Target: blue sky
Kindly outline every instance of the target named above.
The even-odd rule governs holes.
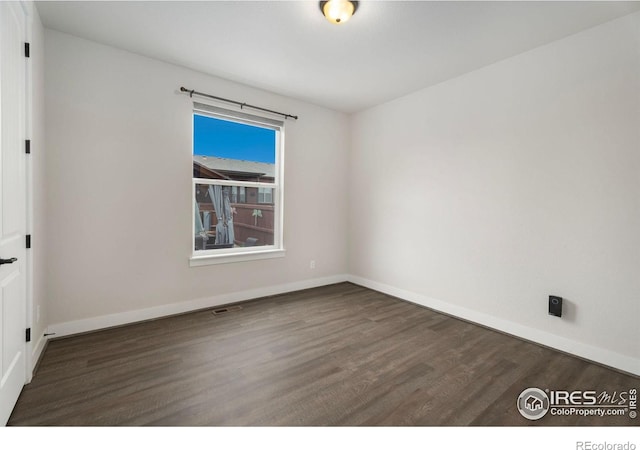
[[[194,115],[194,155],[203,155],[269,163],[275,163],[275,130],[261,128],[199,115]]]

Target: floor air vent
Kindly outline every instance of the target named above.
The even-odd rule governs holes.
[[[242,307],[238,305],[234,305],[234,306],[223,307],[215,309],[212,312],[213,315],[220,315],[240,310],[242,309]]]

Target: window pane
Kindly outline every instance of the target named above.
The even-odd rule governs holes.
[[[258,203],[265,204],[272,204],[273,202],[273,189],[271,188],[258,188]]]
[[[273,199],[273,188],[254,188],[230,186],[195,184],[196,211],[194,235],[194,247],[196,251],[224,248],[274,245],[274,202],[264,203],[258,203],[258,190],[264,189],[263,197]],[[241,200],[244,192],[246,192],[246,202],[233,202],[233,191],[237,188]]]
[[[211,117],[202,115],[194,114],[193,176],[197,178],[234,180],[243,181],[273,182],[275,178],[276,136],[276,130]]]

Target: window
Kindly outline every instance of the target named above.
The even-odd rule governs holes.
[[[273,199],[272,189],[268,188],[258,188],[258,203],[265,204],[271,204],[273,203],[272,199]]]
[[[197,103],[194,103],[193,122],[193,207],[194,211],[192,265],[196,265],[283,256],[282,227],[282,163],[283,122]]]

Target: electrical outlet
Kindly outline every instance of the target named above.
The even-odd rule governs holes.
[[[563,302],[563,298],[562,297],[550,295],[549,298],[549,315],[552,315],[558,317],[562,317]]]
[[[311,260],[309,265],[310,269],[315,269],[316,267],[316,262],[315,260]]]

